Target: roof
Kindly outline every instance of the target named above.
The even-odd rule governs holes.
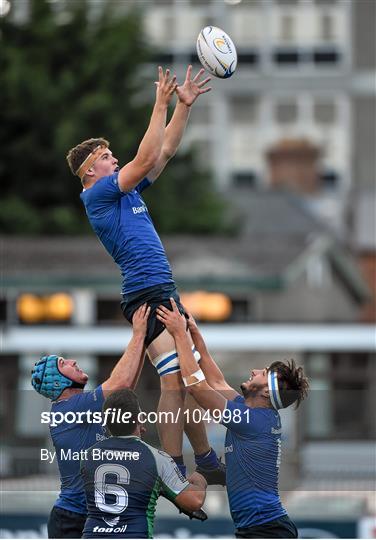
[[[228,291],[258,289],[262,288],[271,289],[283,287],[297,275],[307,262],[312,251],[320,252],[325,256],[335,248],[342,256],[336,258],[339,267],[347,268],[346,279],[351,286],[355,286],[360,296],[364,291],[363,282],[349,254],[344,251],[332,233],[305,208],[301,199],[283,192],[246,191],[247,196],[236,193],[239,220],[243,223],[243,231],[238,237],[170,236],[162,239],[177,282],[186,289],[201,287],[209,289],[221,288]],[[36,287],[91,286],[98,290],[111,289],[118,292],[120,285],[119,270],[94,234],[87,237],[0,237],[3,265],[2,274],[4,287]]]

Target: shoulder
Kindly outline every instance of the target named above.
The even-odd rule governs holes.
[[[114,193],[121,196],[122,192],[118,184],[118,172],[108,176],[103,177],[98,180],[91,186],[83,190],[80,195],[81,199],[88,202],[94,199],[98,196],[108,193]]]
[[[63,399],[52,404],[52,408],[56,409],[73,411],[76,409],[80,409],[83,404],[88,405],[92,404],[94,405],[98,404],[99,408],[103,405],[104,398],[101,384],[93,390],[77,393],[66,399]]]

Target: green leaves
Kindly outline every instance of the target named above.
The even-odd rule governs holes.
[[[111,141],[111,148],[122,165],[133,158],[148,124],[152,106],[156,65],[145,75],[146,67],[152,60],[142,29],[142,18],[139,12],[128,10],[123,15],[111,9],[96,10],[96,16],[90,8],[94,3],[83,0],[63,3],[43,0],[30,0],[30,18],[25,22],[16,24],[10,16],[0,19],[0,94],[2,113],[0,144],[4,157],[0,164],[3,202],[1,208],[0,227],[2,232],[20,234],[70,234],[88,231],[87,220],[79,195],[81,188],[80,180],[72,176],[68,168],[65,157],[69,149],[86,138],[102,136]],[[224,205],[216,194],[208,174],[201,171],[194,158],[194,152],[172,159],[156,186],[150,192],[150,205],[153,217],[161,233],[178,232],[219,232],[222,226]]]

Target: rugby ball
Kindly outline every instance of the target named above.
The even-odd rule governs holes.
[[[232,76],[237,66],[237,53],[234,44],[228,35],[224,31],[217,27],[213,26],[207,26],[201,30],[198,36],[196,45],[198,57],[203,67],[213,75],[219,78],[228,78]]]

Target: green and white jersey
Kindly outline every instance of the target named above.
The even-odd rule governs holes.
[[[161,492],[172,501],[190,484],[181,474],[173,459],[167,454],[145,443],[139,437],[130,436],[126,437],[112,437],[96,444],[89,449],[81,463],[81,474],[83,479],[87,504],[88,515],[82,538],[153,538],[154,517],[157,500]]]

